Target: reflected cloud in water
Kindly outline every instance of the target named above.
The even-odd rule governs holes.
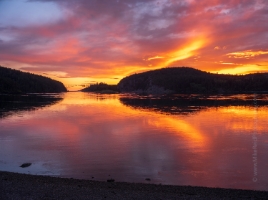
[[[0,170],[25,172],[17,166],[25,162],[34,163],[26,170],[33,174],[47,174],[68,177],[101,180],[113,178],[117,181],[138,182],[146,182],[145,178],[150,178],[152,183],[183,185],[194,185],[216,187],[267,190],[268,164],[267,158],[268,146],[267,119],[268,107],[264,106],[256,108],[248,104],[253,100],[248,96],[244,96],[249,102],[240,105],[228,103],[228,107],[218,102],[219,106],[209,106],[200,98],[201,104],[195,103],[190,106],[203,107],[197,111],[180,114],[179,102],[184,101],[187,107],[189,100],[180,97],[179,101],[173,99],[165,101],[161,99],[145,97],[140,98],[126,95],[100,95],[75,92],[63,94],[63,100],[49,107],[28,113],[27,117],[21,119],[1,118],[0,123],[0,143],[1,147],[0,158]],[[253,174],[252,149],[253,141],[252,137],[254,130],[258,139],[258,182],[252,182]],[[222,97],[222,101],[236,99],[235,97]],[[253,125],[256,118],[259,126]],[[265,96],[258,101],[265,102]],[[199,102],[197,97],[193,102]]]
[[[120,98],[120,102],[127,106],[134,108],[141,109],[146,109],[167,114],[189,114],[210,108],[215,108],[233,106],[239,106],[254,107],[254,98],[255,98],[254,94],[225,95],[197,95],[199,94],[193,95],[186,95],[183,94],[179,95],[155,96],[144,96],[132,95],[124,96]],[[268,106],[268,100],[267,95],[263,94],[257,94],[258,107],[263,106]]]

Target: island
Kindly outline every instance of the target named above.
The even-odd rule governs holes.
[[[40,75],[30,74],[32,73],[25,72],[0,66],[0,93],[13,93],[17,94],[28,93],[55,93],[66,92],[67,90],[64,85],[60,82]]]
[[[145,72],[131,75],[124,78],[117,84],[118,90],[122,93],[154,94],[217,94],[240,93],[263,92],[268,91],[268,73],[258,73],[243,75],[239,75],[217,74],[211,73],[188,67],[169,67]]]
[[[102,83],[91,84],[91,85],[87,87],[82,89],[81,91],[84,92],[91,92],[105,94],[111,94],[118,93],[117,85],[109,85],[105,83],[100,82]]]

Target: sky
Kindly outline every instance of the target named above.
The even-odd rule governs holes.
[[[0,0],[0,65],[3,66],[46,76],[63,82],[68,90],[75,90],[97,82],[104,82],[110,84],[117,84],[122,78],[131,74],[160,68],[185,66],[215,73],[236,74],[243,74],[259,72],[268,72],[268,0],[208,0],[204,1],[196,0]]]

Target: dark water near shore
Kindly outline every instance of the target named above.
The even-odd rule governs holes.
[[[242,95],[220,96],[181,95],[157,97],[153,96],[101,95],[74,92],[65,94],[49,95],[28,95],[20,96],[0,95],[0,170],[24,173],[99,180],[115,179],[115,181],[156,183],[167,184],[263,190],[268,190],[268,95],[262,94],[256,95],[252,94]],[[33,163],[27,168],[18,167],[24,163]]]

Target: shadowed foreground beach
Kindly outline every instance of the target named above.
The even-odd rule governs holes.
[[[124,183],[110,182],[105,182],[60,178],[44,176],[38,176],[14,173],[6,172],[0,172],[0,199],[77,199],[268,199],[268,191],[261,191],[239,190],[230,189],[208,188],[202,187],[180,186],[154,185],[150,184]]]

